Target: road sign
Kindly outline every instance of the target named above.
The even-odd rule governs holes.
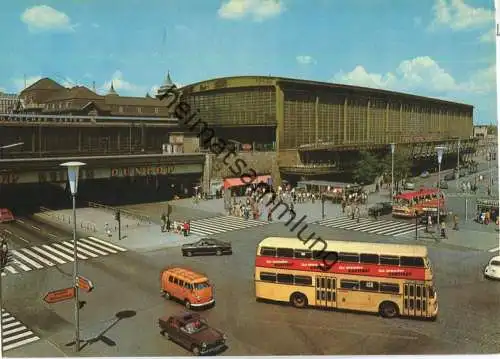
[[[84,277],[80,276],[79,275],[77,282],[77,284],[78,288],[79,288],[86,292],[91,292],[94,287],[92,282],[88,279]]]
[[[50,304],[61,302],[67,300],[74,298],[75,294],[75,289],[76,288],[72,287],[71,288],[67,288],[54,291],[48,292],[44,298],[44,301]]]

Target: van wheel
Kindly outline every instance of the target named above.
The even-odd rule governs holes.
[[[164,298],[167,300],[171,299],[171,297],[170,293],[169,293],[165,291],[164,294]]]
[[[219,248],[216,252],[217,257],[218,256],[221,256],[222,254],[222,252]]]
[[[192,352],[195,356],[199,356],[200,355],[200,351],[199,347],[195,346],[192,346],[191,350]]]
[[[191,251],[187,251],[186,254],[189,258],[190,257],[192,256],[192,252]]]
[[[382,302],[379,308],[379,312],[382,317],[387,318],[393,318],[398,316],[399,315],[399,311],[397,305],[392,302]]]
[[[292,305],[297,308],[305,308],[308,304],[307,298],[304,294],[296,292],[297,293],[292,294],[292,295],[290,300]]]
[[[185,300],[185,301],[184,303],[186,308],[189,309],[191,308],[191,302],[190,304],[189,300]]]

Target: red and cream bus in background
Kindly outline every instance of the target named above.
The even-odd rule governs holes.
[[[394,200],[392,212],[392,215],[396,217],[401,217],[414,218],[417,214],[433,212],[437,212],[438,206],[440,211],[440,215],[447,215],[446,206],[444,194],[438,188],[421,188],[420,190],[407,192],[394,196]]]
[[[320,242],[313,246],[312,250],[298,238],[269,237],[260,242],[257,248],[255,267],[255,290],[257,299],[291,303],[294,307],[303,308],[308,306],[352,310],[379,313],[384,317],[408,316],[433,319],[437,317],[438,311],[437,295],[433,282],[433,274],[426,247],[413,245],[336,241],[324,241],[326,247],[322,252]],[[323,259],[327,253],[329,266],[325,267]]]

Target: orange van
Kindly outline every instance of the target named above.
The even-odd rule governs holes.
[[[213,294],[213,288],[205,275],[194,272],[188,269],[177,267],[173,267],[162,270],[161,277],[161,292],[166,299],[174,298],[182,301],[187,308],[196,308],[205,307],[214,304],[215,300]]]

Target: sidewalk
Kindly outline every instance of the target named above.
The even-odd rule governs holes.
[[[177,247],[184,243],[196,241],[199,236],[191,235],[187,237],[171,232],[162,232],[159,224],[146,224],[127,218],[122,217],[121,235],[122,239],[118,239],[118,224],[113,214],[105,210],[94,208],[81,208],[76,211],[78,236],[93,236],[128,249],[135,250],[152,250],[170,247]],[[49,223],[52,223],[72,232],[73,226],[71,221],[72,210],[61,210],[57,211],[45,212],[36,214],[37,217]],[[107,222],[111,231],[111,236],[108,236],[105,231],[105,225]]]

